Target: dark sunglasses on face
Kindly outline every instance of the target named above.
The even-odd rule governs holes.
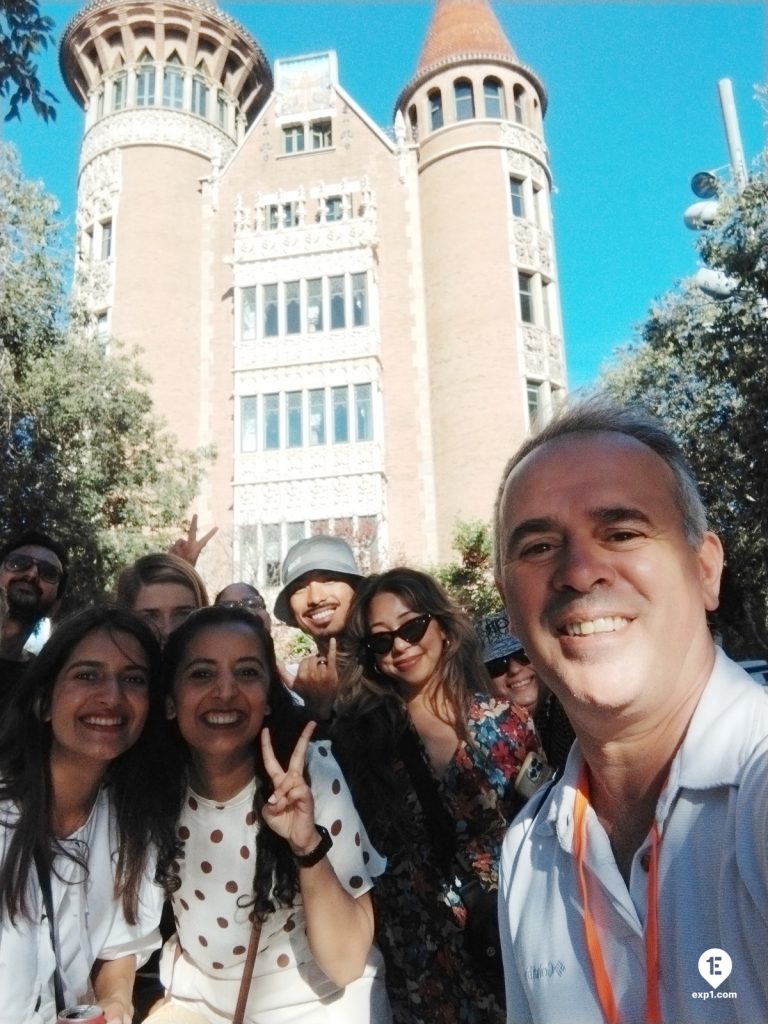
[[[220,606],[231,609],[234,608],[243,608],[253,610],[266,610],[266,604],[262,599],[253,597],[236,600],[228,600],[219,602]]]
[[[364,639],[365,646],[375,655],[382,656],[390,653],[394,645],[395,639],[405,640],[407,644],[414,644],[419,642],[425,634],[430,622],[433,617],[430,613],[425,613],[407,621],[395,631],[383,631],[369,634]]]
[[[47,583],[56,584],[61,580],[62,572],[56,566],[47,561],[38,559],[26,554],[10,554],[5,559],[3,564],[5,569],[10,572],[25,572],[35,566],[39,578]]]
[[[486,668],[492,678],[495,678],[506,674],[510,661],[514,661],[521,666],[525,666],[530,664],[530,660],[523,651],[516,651],[516,652],[497,658],[485,663]]]

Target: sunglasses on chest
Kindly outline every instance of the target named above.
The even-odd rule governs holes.
[[[407,621],[395,631],[384,631],[368,634],[364,639],[365,646],[375,655],[382,656],[389,654],[394,646],[395,639],[401,639],[410,644],[418,643],[423,637],[433,617],[430,613],[425,613]]]

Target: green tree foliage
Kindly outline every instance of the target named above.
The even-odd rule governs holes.
[[[35,112],[46,121],[56,119],[56,110],[50,101],[57,102],[56,97],[49,91],[44,89],[39,79],[36,57],[53,41],[53,19],[40,14],[40,6],[37,0],[0,0],[0,101],[8,97],[9,109],[5,116],[6,121],[20,117],[20,107],[30,101]]]
[[[699,237],[698,247],[705,265],[727,275],[732,293],[725,299],[711,299],[691,282],[665,297],[652,311],[637,344],[624,350],[600,383],[619,400],[638,402],[665,421],[679,439],[702,486],[712,525],[725,541],[727,564],[718,622],[730,651],[739,655],[768,650],[768,174],[755,174],[742,194],[721,201],[721,213],[716,224]]]
[[[446,589],[474,622],[484,615],[502,609],[502,602],[494,583],[492,563],[492,544],[489,524],[481,521],[457,523],[453,543],[454,548],[459,556],[458,561],[439,566],[434,571],[434,576]]]
[[[105,356],[83,316],[66,321],[62,296],[63,262],[59,259],[55,207],[38,186],[23,182],[12,147],[0,146],[0,174],[4,186],[0,195],[0,373],[0,455],[5,485],[0,490],[0,539],[26,528],[43,528],[69,548],[73,565],[69,603],[72,607],[97,598],[110,587],[117,569],[140,553],[166,545],[169,531],[177,532],[197,488],[203,456],[182,451],[153,412],[147,381],[135,355],[117,351]],[[4,248],[7,239],[15,239],[15,252],[9,256]]]

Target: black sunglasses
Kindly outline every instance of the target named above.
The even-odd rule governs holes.
[[[8,554],[3,563],[6,570],[10,572],[25,572],[35,566],[40,579],[48,583],[55,584],[61,580],[62,572],[56,566],[47,561],[35,558],[26,554]]]
[[[266,610],[266,605],[263,599],[255,597],[251,597],[238,600],[228,600],[219,602],[220,606],[230,609],[235,608],[241,608],[253,610]]]
[[[405,640],[409,644],[418,643],[423,637],[433,617],[431,613],[425,613],[409,620],[396,630],[392,631],[383,631],[369,634],[364,639],[365,646],[375,655],[382,656],[390,653],[397,638]]]
[[[530,664],[530,660],[524,652],[520,650],[492,660],[484,664],[491,678],[495,678],[506,674],[510,661],[514,661],[523,666]]]

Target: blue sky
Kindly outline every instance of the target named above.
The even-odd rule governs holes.
[[[555,181],[553,205],[570,387],[588,386],[616,347],[629,341],[654,300],[696,269],[695,235],[682,224],[683,211],[694,199],[688,184],[695,171],[715,168],[728,175],[728,154],[717,91],[718,78],[732,78],[748,164],[766,145],[764,108],[755,100],[755,86],[766,81],[766,6],[759,0],[723,2],[571,2],[503,0],[493,6],[521,61],[531,66],[543,80],[550,98],[545,130]],[[433,2],[355,2],[219,3],[248,28],[271,60],[326,49],[338,51],[341,84],[378,124],[389,124],[396,97],[414,72],[433,9]],[[58,197],[67,223],[73,221],[78,153],[83,117],[60,78],[56,52],[45,55],[41,68],[45,83],[59,98],[57,122],[46,126],[25,109],[20,124],[2,125],[3,135],[18,144],[27,176],[44,179],[47,189]],[[41,7],[57,21],[57,36],[82,4],[45,1]]]

